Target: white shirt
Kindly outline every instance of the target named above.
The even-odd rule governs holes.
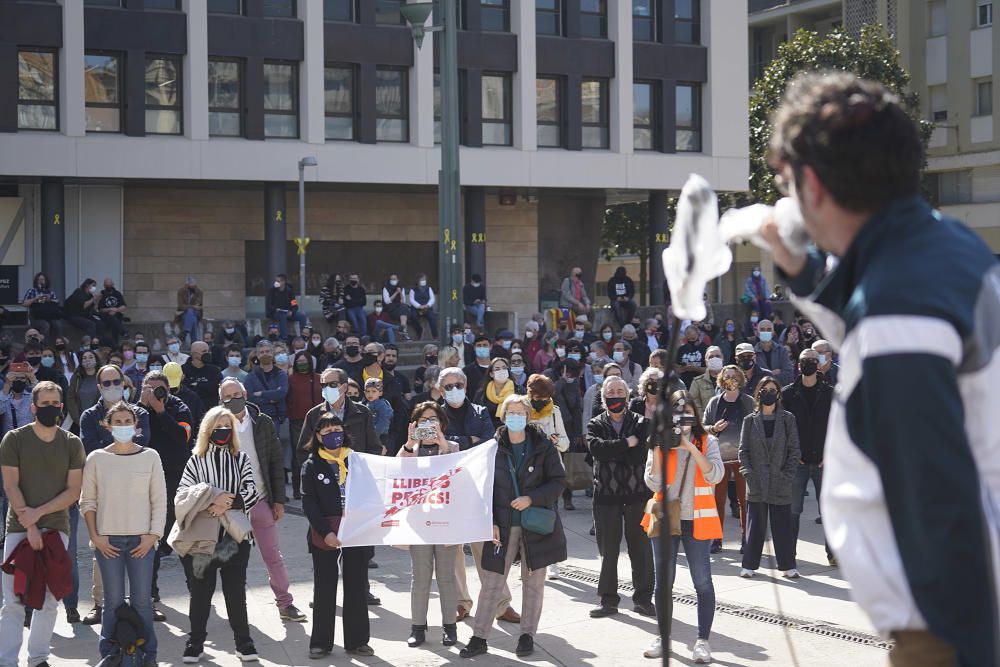
[[[264,483],[263,473],[255,446],[255,442],[253,434],[253,424],[248,411],[245,411],[242,419],[237,418],[237,429],[240,445],[240,451],[244,452],[250,461],[254,482],[261,499],[267,499],[266,491],[266,487]]]
[[[655,335],[651,335],[647,333],[647,345],[651,353],[658,350],[660,346],[658,341]]]

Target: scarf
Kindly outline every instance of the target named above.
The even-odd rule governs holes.
[[[548,418],[554,412],[554,401],[549,398],[547,405],[537,412],[532,406],[530,420],[532,422],[537,422]]]
[[[381,381],[384,381],[384,371],[380,368],[378,375],[372,375],[368,374],[366,367],[363,371],[363,377],[362,388],[368,379],[372,378],[376,378]]]
[[[508,379],[501,390],[498,396],[495,391],[495,383],[491,380],[487,379],[485,394],[486,398],[491,402],[497,405],[496,416],[498,419],[500,416],[500,409],[504,400],[509,396],[514,394],[515,388],[514,383]]]
[[[321,446],[316,450],[320,458],[329,463],[336,463],[339,468],[338,484],[343,487],[346,483],[346,479],[348,471],[346,464],[346,459],[352,450],[348,447],[341,447],[332,452]]]

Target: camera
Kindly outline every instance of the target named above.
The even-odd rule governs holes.
[[[165,400],[168,394],[168,390],[162,386],[158,386],[153,389],[153,394],[157,400],[161,401]]]
[[[437,435],[437,429],[433,426],[417,426],[413,432],[413,438],[416,440],[430,440],[435,439]]]

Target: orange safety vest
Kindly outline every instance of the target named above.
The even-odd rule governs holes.
[[[701,540],[722,539],[723,535],[721,523],[718,514],[715,498],[714,486],[706,481],[699,467],[695,463],[695,484],[693,502],[693,535],[695,539]],[[667,472],[667,485],[673,485],[677,470],[677,456],[676,449],[671,449],[668,455]],[[662,492],[657,491],[654,497],[657,502],[662,502]],[[705,445],[704,440],[698,444],[699,451],[705,452]],[[648,515],[643,518],[644,528],[650,519]],[[662,457],[662,450],[657,449],[657,453]]]

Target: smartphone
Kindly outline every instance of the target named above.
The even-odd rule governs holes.
[[[437,434],[436,428],[432,426],[419,426],[414,429],[413,436],[415,440],[431,440],[436,438]]]
[[[29,363],[25,362],[14,362],[10,364],[9,373],[31,373],[32,369]]]

